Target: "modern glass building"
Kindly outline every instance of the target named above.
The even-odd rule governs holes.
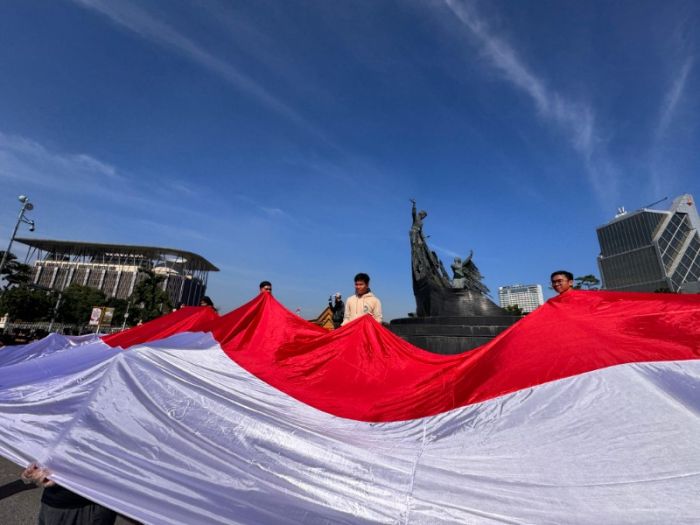
[[[531,312],[544,303],[543,294],[541,285],[537,284],[523,285],[515,285],[499,287],[498,291],[499,303],[502,308],[509,306],[517,306],[523,311],[527,313]]]
[[[686,194],[675,199],[668,211],[643,209],[632,212],[621,212],[609,223],[596,229],[601,252],[598,261],[603,287],[610,290],[641,291],[651,292],[666,289],[674,292],[689,288],[688,285],[700,281],[700,219],[692,195]]]

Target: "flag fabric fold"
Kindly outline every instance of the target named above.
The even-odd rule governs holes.
[[[219,316],[213,308],[207,306],[201,307],[185,306],[173,312],[143,324],[118,333],[102,336],[102,340],[109,346],[127,348],[132,346],[162,339],[178,333],[187,332],[199,332],[212,321]]]
[[[700,301],[697,296],[572,291],[551,300],[489,343],[468,353],[448,356],[433,354],[413,346],[382,327],[368,315],[329,333],[306,322],[288,311],[269,294],[264,294],[230,314],[217,319],[207,328],[229,356],[244,368],[272,385],[310,405],[338,416],[368,421],[391,421],[428,416],[562,378],[625,363],[693,359],[700,358]]]
[[[47,336],[39,340],[33,341],[27,344],[0,348],[0,367],[19,363],[25,361],[49,355],[53,353],[70,349],[74,347],[89,343],[93,343],[99,339],[98,334],[91,334],[79,336],[67,336],[56,333],[52,333]]]
[[[700,481],[700,302],[697,297],[574,291],[552,300],[483,347],[458,356],[438,356],[410,346],[366,316],[331,333],[307,323],[265,293],[233,312],[130,345],[125,337],[114,349],[101,340],[0,367],[0,454],[22,465],[36,459],[54,472],[57,483],[146,523],[692,523],[700,514],[697,492]]]

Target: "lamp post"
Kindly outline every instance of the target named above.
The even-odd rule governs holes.
[[[122,328],[120,329],[125,330],[129,315],[130,301],[128,301],[125,313],[123,317],[123,321]]]
[[[33,210],[34,206],[30,201],[28,197],[24,195],[20,195],[18,199],[22,205],[21,209],[19,214],[8,246],[0,262],[0,281],[2,278],[2,272],[6,263],[20,223],[24,223],[30,226],[29,230],[33,232],[35,229],[35,222],[25,217],[25,212]]]

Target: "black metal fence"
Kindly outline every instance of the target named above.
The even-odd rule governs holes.
[[[42,322],[7,322],[4,327],[0,328],[0,344],[9,345],[26,344],[35,340],[41,339],[52,333],[60,333],[66,335],[83,335],[97,332],[97,327],[86,324],[74,324]],[[99,333],[104,334],[109,334],[118,332],[123,330],[121,326],[99,326]]]

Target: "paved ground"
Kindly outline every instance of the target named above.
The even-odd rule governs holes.
[[[38,488],[27,490],[25,485],[18,479],[22,468],[0,457],[0,525],[36,525],[42,491]],[[117,525],[128,525],[132,523],[119,517],[116,522]]]
[[[40,501],[41,493],[41,489],[25,490],[18,493],[12,494],[15,490],[24,488],[24,484],[19,479],[19,475],[21,471],[20,467],[0,457],[0,499],[0,523],[8,525],[32,525],[36,524]]]

